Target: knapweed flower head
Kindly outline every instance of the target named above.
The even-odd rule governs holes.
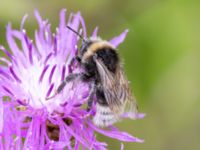
[[[70,83],[54,98],[47,100],[47,98],[52,96],[65,77],[71,72],[79,72],[81,68],[77,67],[71,68],[70,61],[77,55],[79,39],[76,34],[66,28],[67,25],[77,31],[81,28],[84,37],[86,37],[86,27],[83,19],[79,13],[71,14],[66,24],[65,19],[65,10],[60,11],[60,23],[54,34],[51,31],[51,27],[47,20],[43,20],[37,11],[35,11],[35,16],[39,25],[39,29],[35,31],[35,36],[34,40],[30,39],[23,27],[26,17],[23,18],[20,30],[13,30],[11,24],[7,24],[7,32],[6,36],[9,47],[7,50],[4,46],[0,46],[1,51],[6,57],[0,57],[1,64],[0,67],[0,150],[9,150],[14,149],[19,150],[23,149],[32,150],[55,149],[73,149],[77,150],[81,148],[86,149],[93,149],[98,150],[106,149],[107,145],[105,141],[101,142],[96,139],[96,132],[123,142],[143,142],[143,141],[124,132],[119,131],[118,129],[112,126],[105,129],[99,128],[92,123],[92,111],[88,111],[83,107],[87,102],[87,97],[89,93],[89,88],[87,84],[80,82],[78,84]],[[110,40],[111,44],[117,47],[125,38],[127,30],[120,35]],[[97,30],[96,28],[91,36],[95,38],[97,35]]]

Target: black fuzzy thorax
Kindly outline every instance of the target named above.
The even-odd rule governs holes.
[[[88,78],[94,78],[95,80],[100,82],[98,70],[96,64],[96,63],[93,57],[94,57],[95,54],[96,55],[97,59],[100,59],[104,64],[107,68],[108,70],[114,74],[115,74],[116,71],[119,63],[119,58],[117,53],[116,50],[109,47],[105,47],[105,48],[98,49],[94,55],[93,54],[92,56],[88,58],[86,62],[82,64],[84,68],[85,72],[88,76]]]
[[[116,50],[115,50],[111,48],[103,48],[98,50],[97,49],[96,55],[97,53],[97,58],[101,59],[104,64],[107,68],[107,69],[113,73],[115,73],[119,62],[118,54],[117,54]]]
[[[96,63],[93,57],[95,56],[93,54],[92,56],[88,58],[86,62],[82,64],[84,68],[85,72],[84,80],[85,82],[93,80],[95,82],[96,88],[96,92],[97,102],[102,105],[107,106],[108,104],[105,98],[103,86],[101,84],[100,76],[97,68]],[[98,60],[99,59],[100,59],[111,73],[115,74],[117,70],[117,68],[119,64],[119,58],[117,53],[116,50],[109,47],[105,47],[105,48],[98,49],[95,54]]]

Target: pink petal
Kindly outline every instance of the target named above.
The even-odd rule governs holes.
[[[128,29],[127,29],[118,36],[114,38],[109,41],[115,48],[119,46],[124,40],[128,32]]]
[[[25,14],[22,19],[20,27],[21,32],[22,31],[24,27],[25,22],[28,17],[28,14]]]
[[[95,37],[93,38],[97,37],[98,30],[98,26],[97,28],[96,26],[92,34],[92,37]]]
[[[83,37],[87,37],[87,35],[85,23],[83,18],[80,14],[79,19],[80,17],[80,22],[82,26],[83,30]]]
[[[125,144],[121,143],[121,147],[120,150],[124,150],[124,145]]]
[[[123,116],[120,117],[124,118],[135,119],[142,119],[147,115],[144,113],[139,113],[134,116],[136,117],[131,117],[133,116],[132,112],[127,112],[121,115]]]
[[[116,130],[104,130],[99,128],[95,126],[94,126],[91,122],[87,124],[96,131],[106,136],[117,139],[120,141],[129,142],[134,142],[143,143],[144,141],[144,140],[134,137],[129,134],[125,132],[123,132]]]
[[[3,105],[3,101],[4,100],[0,99],[0,134],[1,134],[3,130],[4,119],[3,115],[4,117],[4,110]]]

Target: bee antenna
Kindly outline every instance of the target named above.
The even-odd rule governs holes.
[[[80,34],[72,28],[70,26],[66,26],[66,27],[77,35],[84,41],[82,42],[86,42],[85,38]]]

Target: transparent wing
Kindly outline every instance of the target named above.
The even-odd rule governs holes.
[[[102,61],[100,59],[96,59],[96,63],[100,77],[101,83],[103,87],[105,97],[109,106],[112,111],[118,113],[118,114],[122,114],[124,111],[129,112],[130,112],[133,114],[135,114],[137,110],[137,107],[136,102],[131,93],[131,91],[129,87],[129,84],[126,78],[125,77],[124,72],[122,66],[119,65],[115,74],[109,71]]]

